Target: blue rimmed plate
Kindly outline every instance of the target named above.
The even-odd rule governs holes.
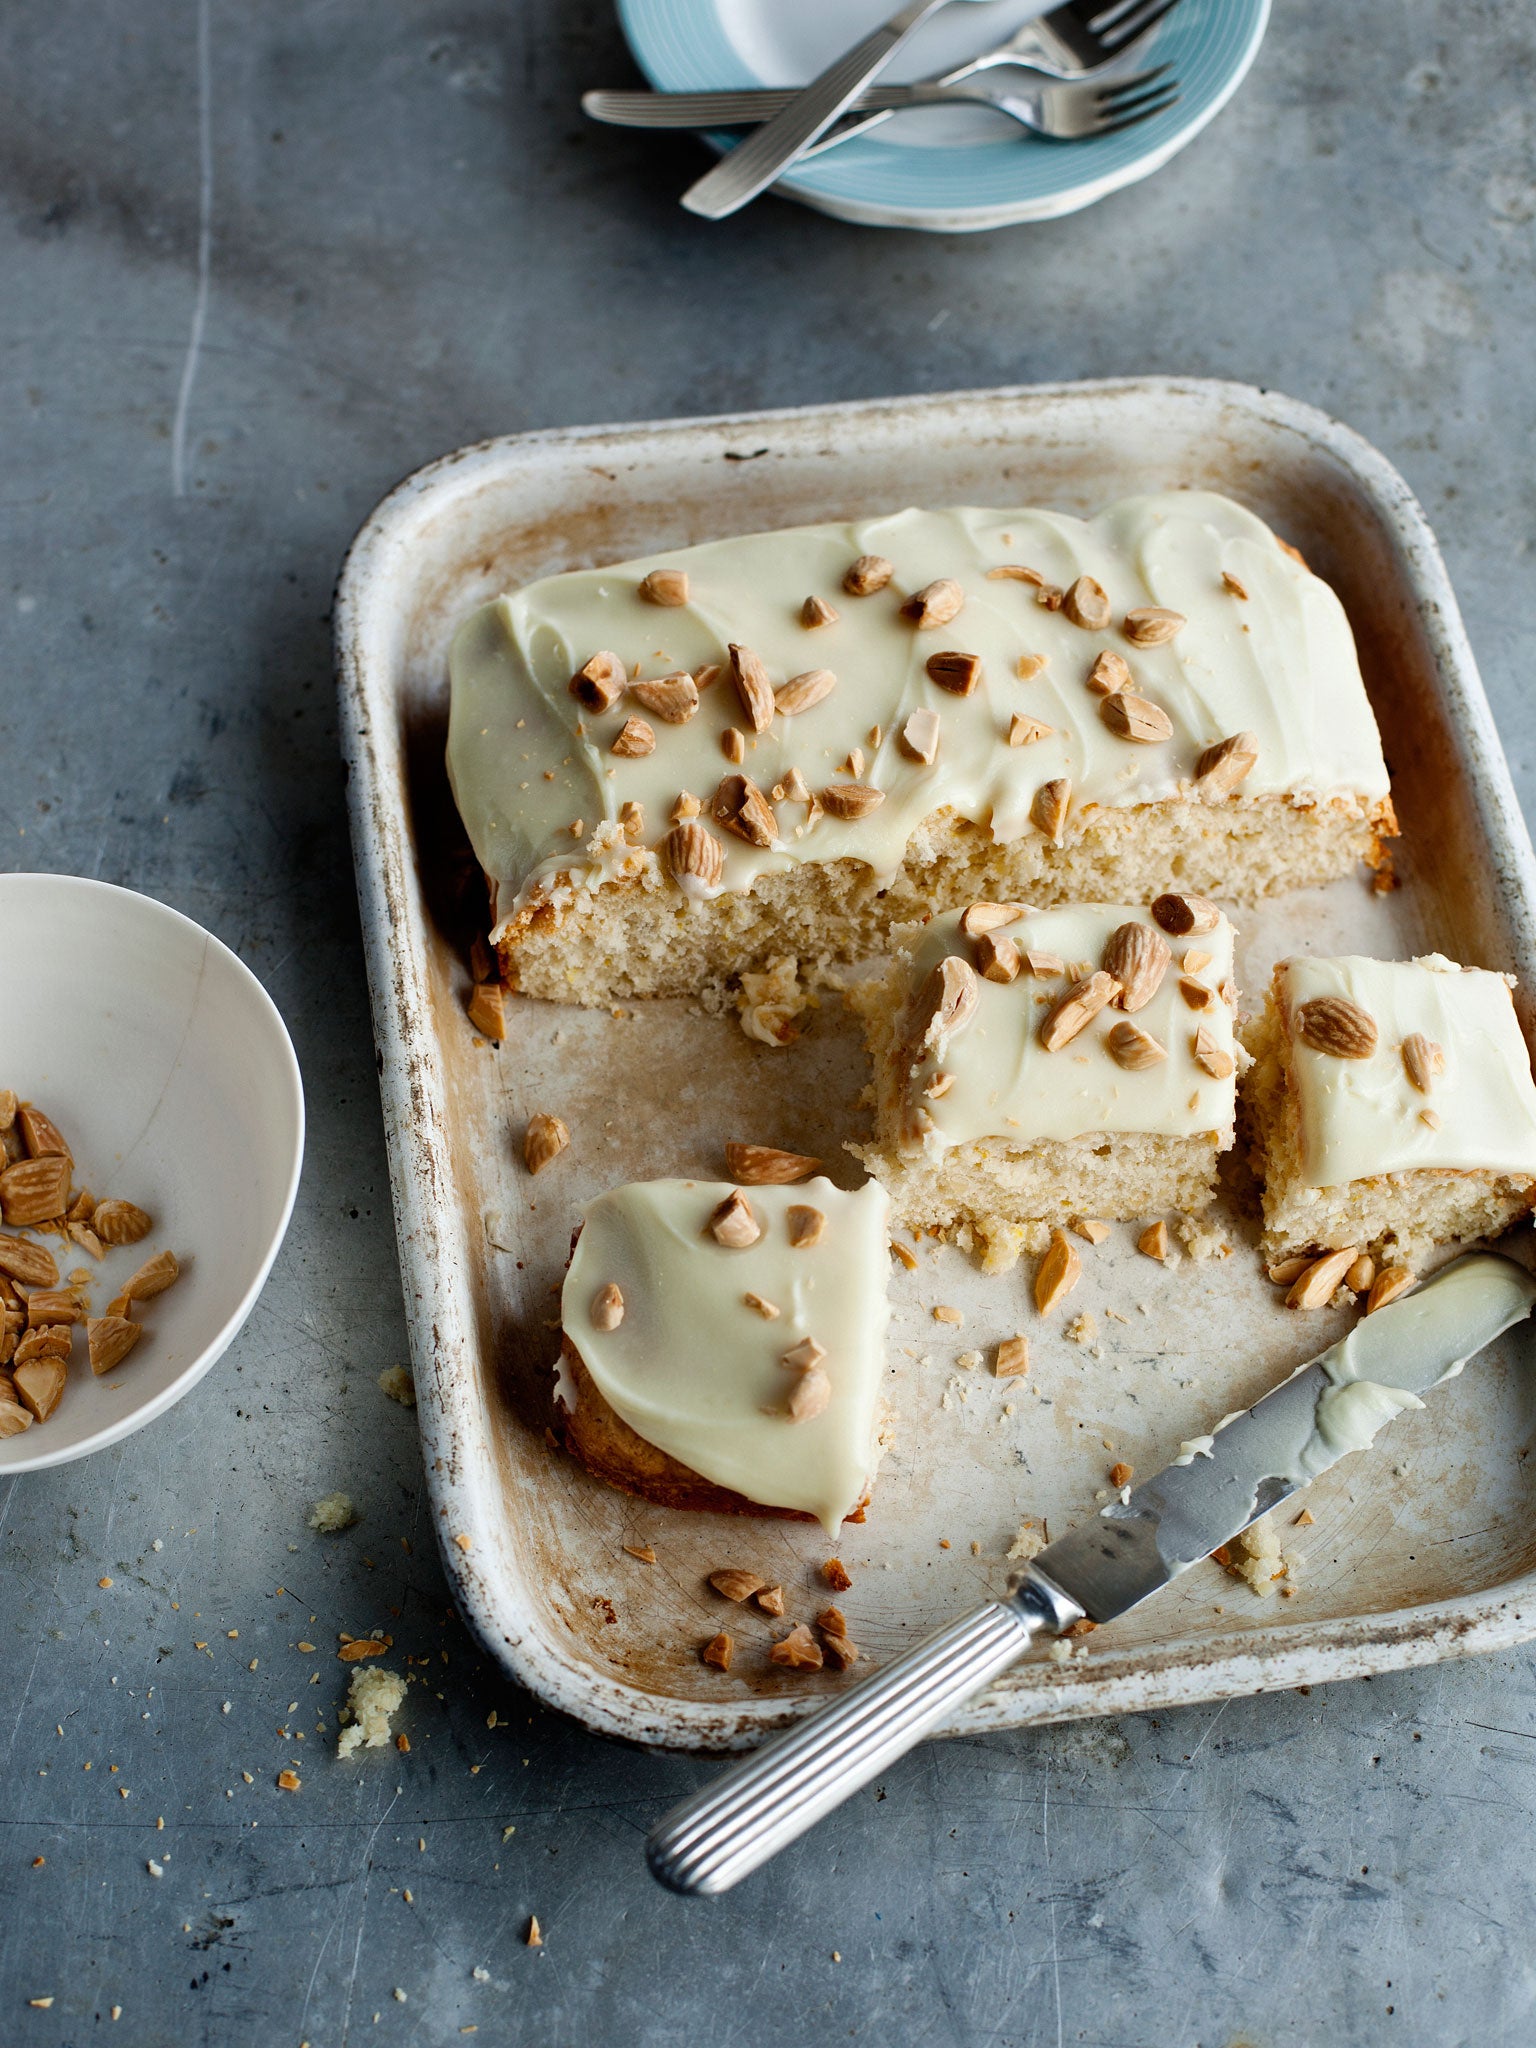
[[[1235,93],[1253,62],[1267,25],[1270,0],[1183,0],[1161,27],[1119,70],[1169,63],[1181,94],[1169,110],[1116,134],[1069,144],[1043,142],[983,107],[912,110],[802,166],[774,189],[823,212],[857,223],[962,233],[1068,214],[1154,172],[1197,135]],[[804,83],[892,11],[888,0],[617,0],[620,23],[640,68],[660,91],[706,90]],[[1036,0],[958,0],[925,25],[886,74],[892,79],[926,78],[1002,43],[1024,21],[1041,11]],[[716,148],[730,148],[742,131],[719,131],[708,138]]]

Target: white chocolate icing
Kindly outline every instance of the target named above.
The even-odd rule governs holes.
[[[777,842],[763,849],[725,832],[723,890],[746,890],[760,873],[853,856],[890,877],[922,820],[944,807],[989,827],[998,843],[1036,832],[1030,805],[1041,783],[1069,777],[1075,808],[1148,804],[1188,794],[1201,750],[1241,730],[1256,734],[1259,754],[1239,793],[1339,802],[1358,812],[1385,799],[1389,783],[1346,616],[1332,590],[1282,549],[1259,518],[1215,493],[1173,491],[1127,499],[1087,521],[1045,511],[919,511],[723,540],[622,564],[552,576],[480,608],[452,645],[448,771],[475,853],[496,887],[502,917],[533,893],[595,888],[617,873],[656,875],[652,861],[623,840],[616,823],[626,802],[643,806],[643,846],[659,843],[681,790],[707,801],[729,770],[721,739],[733,724],[747,737],[742,771],[768,794],[798,768],[811,790],[850,779],[880,789],[884,802],[861,818],[809,817],[805,803],[776,801]],[[646,680],[726,662],[731,641],[753,649],[775,687],[814,668],[832,670],[837,684],[818,704],[754,734],[727,670],[702,693],[699,710],[684,724],[667,725],[626,694],[604,713],[585,713],[567,687],[573,672],[604,650]],[[1174,727],[1168,741],[1142,745],[1112,733],[1084,679],[1105,648],[1128,662],[1135,691],[1163,707]],[[1088,631],[1041,605],[1029,583],[987,577],[1002,564],[1024,565],[1063,589],[1087,573],[1107,590],[1113,616],[1104,631]],[[964,608],[945,626],[919,631],[900,610],[909,595],[943,576],[962,584]],[[926,674],[928,656],[951,649],[979,656],[983,679],[969,698],[944,690]],[[1128,609],[1170,607],[1188,621],[1168,643],[1138,648],[1120,630]],[[889,586],[862,599],[843,592],[844,571],[866,552],[895,565]],[[939,713],[938,753],[928,764],[903,751],[899,737],[911,712]],[[662,607],[640,597],[641,578],[658,567],[687,574],[688,603]],[[627,716],[646,717],[657,743],[644,758],[616,758],[609,748]],[[837,622],[812,629],[801,624],[801,603],[814,593],[837,609]],[[1054,728],[1030,746],[1006,743],[1015,712]],[[1021,655],[1045,656],[1047,666],[1029,682],[1015,674]],[[864,751],[862,771],[843,769],[853,749]]]
[[[924,1052],[914,1071],[908,1098],[923,1132],[922,1149],[932,1155],[962,1144],[993,1138],[1019,1147],[1040,1139],[1067,1140],[1096,1133],[1183,1136],[1213,1133],[1222,1148],[1233,1142],[1235,1071],[1214,1079],[1193,1058],[1194,1035],[1203,1024],[1216,1050],[1236,1062],[1232,1008],[1219,995],[1202,1011],[1191,1008],[1179,988],[1185,954],[1210,956],[1188,979],[1215,991],[1232,976],[1234,933],[1225,916],[1211,932],[1165,940],[1173,956],[1156,993],[1128,1019],[1159,1042],[1168,1057],[1136,1072],[1123,1069],[1106,1050],[1106,1037],[1127,1012],[1113,1006],[1103,1009],[1079,1035],[1051,1052],[1040,1042],[1040,1023],[1069,985],[1073,964],[1098,969],[1110,934],[1128,922],[1158,929],[1145,907],[1087,904],[1031,911],[999,932],[1023,951],[1058,955],[1069,971],[1040,979],[1026,969],[1007,984],[978,978],[979,1001],[970,1021]],[[961,913],[946,913],[926,926],[911,958],[911,989],[917,1002],[932,970],[948,953],[972,960],[973,945],[960,928]],[[934,1100],[925,1094],[940,1071],[953,1076],[947,1090]]]
[[[1429,1168],[1495,1171],[1536,1177],[1536,1084],[1505,976],[1431,955],[1409,962],[1387,962],[1361,957],[1289,959],[1277,971],[1277,988],[1291,1031],[1290,1062],[1298,1114],[1303,1176],[1311,1186],[1328,1187],[1387,1173]],[[1343,996],[1368,1013],[1378,1029],[1376,1049],[1366,1059],[1343,1059],[1314,1049],[1296,1036],[1289,1023],[1302,1003],[1324,996]],[[1402,1055],[1403,1040],[1419,1032],[1442,1049],[1444,1064],[1426,1096],[1410,1084]]]
[[[832,1534],[862,1498],[878,1458],[875,1425],[886,1334],[889,1203],[874,1182],[850,1193],[819,1176],[799,1185],[743,1188],[763,1234],[744,1250],[722,1247],[707,1231],[708,1218],[733,1184],[680,1180],[633,1183],[607,1192],[589,1205],[562,1291],[562,1322],[598,1390],[636,1433],[707,1479],[759,1503],[811,1513]],[[784,1409],[797,1375],[780,1360],[807,1337],[822,1347],[831,1396],[821,1414],[791,1422]],[[790,1244],[786,1212],[795,1205],[813,1206],[827,1218],[820,1242],[797,1249]],[[593,1326],[593,1298],[611,1282],[622,1291],[623,1319],[610,1331]],[[770,1321],[744,1301],[749,1290],[781,1311]]]

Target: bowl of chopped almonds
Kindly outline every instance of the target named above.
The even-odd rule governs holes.
[[[0,921],[10,959],[27,967],[6,992],[0,1046],[0,1473],[39,1469],[86,1455],[138,1429],[175,1404],[220,1357],[247,1319],[278,1251],[292,1210],[303,1153],[304,1105],[298,1065],[282,1018],[257,979],[228,948],[181,914],[133,892],[81,877],[0,874]]]

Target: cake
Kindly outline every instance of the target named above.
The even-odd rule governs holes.
[[[1530,1211],[1536,1198],[1536,1084],[1511,997],[1512,978],[1433,955],[1402,963],[1363,958],[1292,958],[1278,963],[1264,1014],[1247,1034],[1254,1063],[1244,1082],[1244,1118],[1251,1156],[1263,1185],[1263,1251],[1272,1261],[1347,1247],[1412,1268],[1431,1246],[1495,1234]]]
[[[1097,903],[1042,909],[984,903],[934,918],[895,959],[882,980],[857,985],[848,998],[862,1014],[874,1067],[875,1137],[858,1155],[886,1188],[901,1223],[957,1236],[998,1270],[1075,1218],[1129,1218],[1170,1210],[1197,1216],[1213,1199],[1218,1154],[1233,1143],[1235,1102],[1233,928],[1206,900],[1166,895],[1153,908]]]
[[[585,1003],[689,993],[782,958],[847,962],[885,951],[894,926],[977,900],[1144,902],[1166,883],[1243,902],[1382,862],[1383,836],[1395,831],[1386,767],[1339,598],[1251,512],[1214,493],[1171,491],[1127,499],[1087,521],[1046,511],[926,510],[722,540],[616,565],[553,575],[476,610],[452,643],[448,769],[462,819],[490,889],[491,935],[506,983],[528,995]]]
[[[876,1414],[884,1363],[889,1206],[873,1183],[850,1193],[819,1176],[798,1186],[660,1179],[618,1187],[588,1204],[565,1278],[556,1407],[562,1441],[595,1475],[628,1492],[670,1507],[820,1521],[830,1535],[846,1518],[862,1519],[878,1459]]]

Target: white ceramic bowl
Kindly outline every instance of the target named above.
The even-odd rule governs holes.
[[[280,1015],[257,979],[226,946],[179,913],[139,894],[90,879],[34,874],[0,875],[0,911],[8,984],[0,998],[0,1084],[48,1111],[74,1149],[76,1187],[135,1201],[155,1219],[152,1234],[138,1245],[109,1250],[99,1265],[78,1248],[49,1239],[63,1273],[81,1266],[91,1271],[93,1311],[100,1314],[116,1289],[154,1250],[172,1248],[183,1269],[174,1287],[135,1309],[146,1333],[121,1366],[97,1380],[86,1361],[84,1331],[77,1330],[65,1395],[50,1420],[0,1442],[0,1473],[40,1469],[84,1456],[133,1432],[171,1408],[221,1356],[247,1319],[282,1242],[294,1200],[303,1153],[304,1105],[298,1064]]]

